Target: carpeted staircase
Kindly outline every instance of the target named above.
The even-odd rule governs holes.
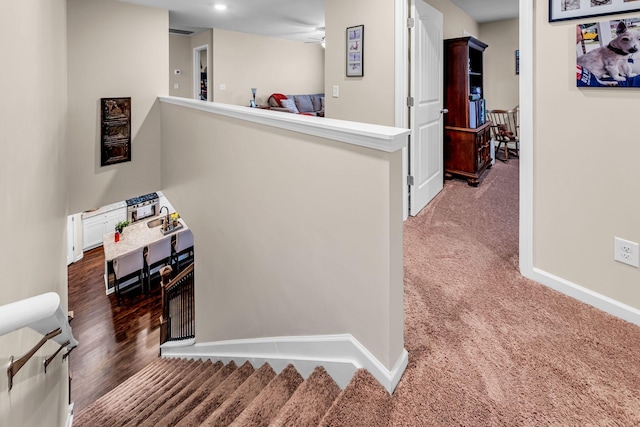
[[[323,426],[386,426],[389,422],[391,407],[391,396],[366,370],[358,370],[345,389],[341,390],[321,366],[316,368],[306,380],[290,364],[277,375],[268,363],[256,369],[248,362],[239,367],[233,362],[226,365],[209,361],[160,358],[110,392],[82,410],[74,418],[73,427],[92,426],[230,426],[236,427],[269,426]]]

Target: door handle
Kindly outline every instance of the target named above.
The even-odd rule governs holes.
[[[450,111],[448,109],[444,108],[440,110],[440,113],[442,114],[446,114]]]

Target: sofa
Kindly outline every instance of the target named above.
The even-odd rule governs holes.
[[[325,102],[325,98],[324,94],[287,95],[273,93],[268,99],[269,108],[272,110],[313,116],[324,117]]]

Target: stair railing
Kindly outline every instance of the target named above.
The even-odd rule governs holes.
[[[49,339],[58,343],[61,347],[51,356],[46,358],[44,366],[44,372],[55,356],[64,348],[68,351],[63,356],[63,360],[67,357],[70,351],[78,345],[77,340],[73,337],[69,323],[68,315],[63,312],[60,303],[60,296],[56,293],[50,292],[8,304],[0,306],[0,336],[28,327],[44,336],[31,350],[15,361],[12,355],[7,369],[8,381],[8,390],[12,389],[14,377],[18,372]]]
[[[194,265],[192,262],[186,269],[181,272],[172,280],[169,280],[173,269],[169,266],[163,267],[160,271],[162,279],[162,315],[160,318],[160,345],[170,341],[177,341],[187,339],[195,338],[195,290]]]

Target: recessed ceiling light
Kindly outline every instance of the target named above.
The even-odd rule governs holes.
[[[227,6],[222,4],[216,4],[214,7],[215,9],[219,11],[223,11],[227,9]]]

